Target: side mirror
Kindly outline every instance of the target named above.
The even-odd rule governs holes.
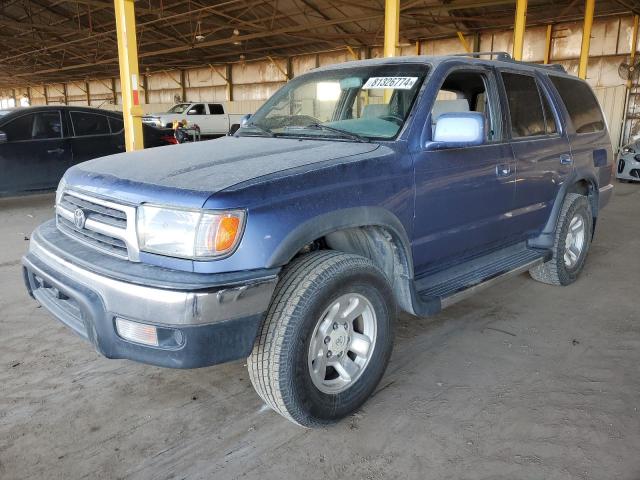
[[[197,114],[197,110],[196,109],[192,109],[187,112],[188,115],[192,115]]]
[[[0,131],[0,144],[5,143],[9,140],[8,139],[7,136],[5,132]]]
[[[441,114],[436,123],[433,135],[433,141],[427,145],[432,149],[460,148],[463,147],[482,145],[486,139],[485,126],[485,118],[483,113],[477,112],[458,112],[454,113],[447,113]]]
[[[250,120],[252,115],[251,114],[247,114],[243,116],[242,116],[240,120],[240,126],[242,127],[246,125],[249,121]]]

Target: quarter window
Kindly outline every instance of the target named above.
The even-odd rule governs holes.
[[[597,101],[593,93],[589,87],[585,82],[568,78],[553,76],[549,77],[556,88],[565,105],[574,126],[576,133],[588,133],[602,131],[605,127],[605,123]]]
[[[555,134],[558,132],[555,118],[553,112],[552,108],[546,94],[540,91],[544,112],[546,127],[546,134]]]
[[[103,115],[90,112],[84,112],[76,111],[70,113],[73,125],[75,136],[85,136],[111,134],[107,117]]]
[[[534,77],[525,75],[503,72],[502,76],[505,87],[511,120],[512,136],[518,138],[540,135],[544,135],[546,132],[545,119],[539,91]]]
[[[115,118],[111,117],[108,117],[108,119],[112,134],[113,133],[120,133],[124,128],[124,123],[122,119]]]

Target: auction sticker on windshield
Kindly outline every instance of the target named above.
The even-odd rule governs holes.
[[[419,77],[370,77],[362,88],[362,90],[383,88],[398,89],[403,89],[408,90],[412,88],[417,81]]]

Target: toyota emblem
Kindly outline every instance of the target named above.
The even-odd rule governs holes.
[[[80,229],[84,228],[85,222],[86,220],[84,212],[82,209],[79,208],[74,211],[74,224],[76,228]]]

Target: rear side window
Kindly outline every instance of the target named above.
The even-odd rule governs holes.
[[[82,112],[76,111],[70,113],[73,125],[75,136],[87,136],[94,135],[111,134],[107,117],[103,115],[89,112]]]
[[[215,115],[224,114],[224,109],[222,105],[220,104],[209,104],[210,115],[211,114]]]
[[[0,128],[7,136],[7,141],[9,142],[26,140],[30,140],[32,137],[32,130],[34,114],[26,114],[28,115],[23,115],[11,121]]]
[[[588,133],[602,131],[605,127],[605,123],[597,101],[593,93],[586,83],[568,78],[550,76],[551,80],[558,92],[564,103],[577,133]]]
[[[546,134],[545,118],[538,88],[534,77],[525,75],[503,72],[502,77],[505,87],[508,103],[511,121],[512,135],[515,138],[542,135]]]
[[[113,133],[117,133],[121,132],[124,128],[124,123],[122,119],[115,118],[111,117],[108,117],[108,119],[112,134]]]

